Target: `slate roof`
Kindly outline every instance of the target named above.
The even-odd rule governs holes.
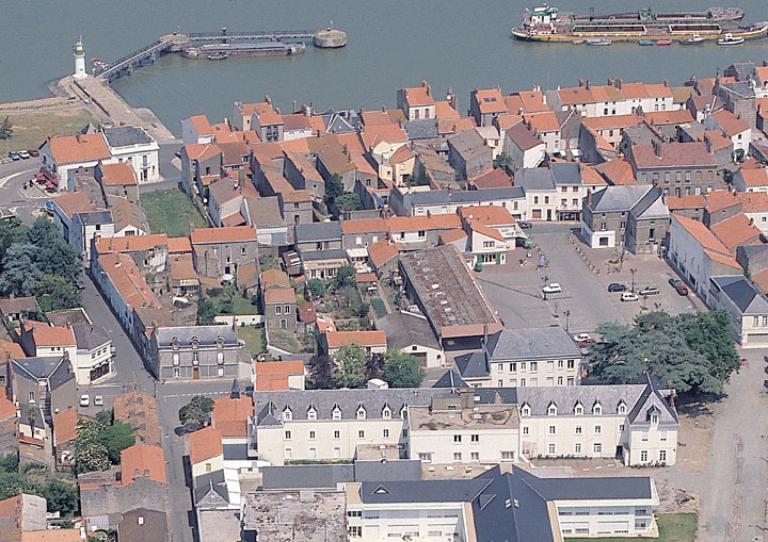
[[[438,137],[437,119],[420,119],[418,120],[413,120],[405,122],[404,128],[410,140],[426,139],[430,139]]]
[[[345,250],[341,249],[324,249],[326,250],[310,251],[301,251],[301,257],[303,261],[321,261],[326,260],[347,259],[347,254]]]
[[[391,313],[377,321],[377,328],[385,332],[387,339],[387,347],[401,349],[413,345],[418,345],[435,349],[442,350],[427,319],[410,313],[400,312],[398,313]]]
[[[92,211],[88,212],[83,212],[77,213],[81,222],[86,226],[93,225],[104,225],[113,223],[112,215],[110,211]]]
[[[764,314],[768,313],[768,299],[747,279],[743,276],[723,276],[710,278],[739,309],[743,315],[760,314]]]
[[[137,145],[148,145],[153,143],[154,141],[145,131],[140,128],[129,126],[120,126],[122,127],[108,128],[104,129],[104,134],[108,142],[111,147],[123,147]]]
[[[442,375],[435,383],[432,387],[435,388],[448,388],[452,389],[457,388],[465,388],[470,386],[462,379],[460,373],[455,369],[451,368]]]
[[[322,241],[340,240],[342,236],[341,225],[339,222],[320,222],[309,224],[300,224],[295,227],[295,243]]]
[[[490,484],[490,480],[479,478],[465,480],[435,480],[401,481],[386,482],[382,481],[362,482],[360,489],[360,498],[364,504],[380,503],[436,503],[453,502],[458,503],[472,501],[486,487]]]
[[[593,194],[592,201],[590,208],[593,213],[624,212],[630,211],[635,204],[654,187],[647,185],[622,185],[620,186],[609,186]]]
[[[474,352],[469,354],[465,354],[457,357],[455,361],[456,366],[462,378],[482,378],[488,376],[490,372],[486,362],[485,355],[481,352]]]
[[[225,480],[224,469],[219,470],[204,474],[195,478],[194,483],[193,499],[196,506],[204,501],[208,504],[214,502],[229,503],[229,498]]]
[[[582,184],[582,180],[581,171],[578,163],[572,162],[565,163],[554,163],[550,164],[550,168],[555,184],[560,185],[578,185]]]
[[[486,348],[490,355],[490,362],[513,361],[522,361],[544,359],[581,358],[581,351],[569,333],[559,326],[550,326],[548,327],[517,329],[505,329],[489,337]]]
[[[592,385],[541,387],[520,387],[516,389],[518,401],[521,406],[526,405],[530,407],[532,416],[542,416],[547,414],[548,407],[554,403],[558,409],[558,413],[572,413],[575,406],[580,403],[587,414],[597,402],[602,408],[603,415],[617,415],[619,406],[623,403],[629,412],[641,398],[646,386],[642,384],[627,384],[625,385]]]
[[[78,349],[93,350],[105,344],[111,340],[106,331],[103,327],[82,323],[75,323],[71,328],[74,333]]]
[[[235,332],[231,326],[221,325],[207,325],[200,326],[160,327],[157,330],[157,342],[160,347],[170,347],[174,339],[178,340],[180,347],[183,348],[191,345],[193,337],[198,339],[200,346],[211,345],[215,345],[218,338],[223,337],[225,346],[239,345]]]
[[[22,359],[14,359],[12,363],[13,370],[16,375],[33,381],[48,380],[49,389],[56,389],[65,383],[74,378],[74,374],[71,368],[69,361],[62,357],[29,357]]]
[[[549,168],[543,167],[521,169],[515,172],[514,177],[515,186],[521,186],[526,192],[530,191],[543,190],[547,191],[554,190],[555,186],[554,179]]]

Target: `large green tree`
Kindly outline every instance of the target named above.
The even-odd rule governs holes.
[[[5,116],[4,120],[0,125],[0,139],[6,140],[11,138],[14,130],[11,122],[9,116]]]
[[[337,213],[361,210],[363,206],[359,195],[351,192],[346,192],[335,199],[335,208]]]
[[[37,265],[38,248],[34,244],[24,243],[12,244],[6,251],[3,261],[3,272],[0,278],[0,292],[4,295],[29,296],[34,294],[37,286],[44,274]]]
[[[81,298],[80,292],[74,283],[70,280],[58,275],[45,274],[38,282],[35,288],[35,294],[41,307],[44,312],[73,308],[79,306]]]
[[[331,284],[333,288],[337,290],[345,287],[354,286],[355,282],[355,271],[353,265],[347,264],[340,267],[337,272],[337,275],[332,279]]]
[[[324,201],[329,210],[334,207],[336,198],[340,196],[344,193],[343,181],[339,175],[333,174],[325,183],[325,188]]]
[[[670,385],[681,393],[721,393],[724,384],[734,369],[738,367],[738,356],[733,345],[733,333],[727,315],[712,313],[692,313],[673,317],[663,312],[648,313],[637,319],[633,327],[610,323],[599,326],[598,331],[603,340],[592,348],[589,355],[592,376],[606,383],[626,383],[635,381],[645,372],[650,372],[665,385]]]
[[[133,428],[128,424],[121,421],[112,421],[111,411],[99,412],[96,419],[79,419],[78,424],[78,433],[75,442],[75,449],[78,472],[85,472],[108,469],[111,464],[120,464],[120,452],[134,443]]]
[[[399,350],[390,349],[385,353],[384,369],[384,379],[392,388],[415,388],[420,386],[423,380],[425,375],[423,370],[414,356],[404,353]]]
[[[332,380],[337,388],[362,388],[365,384],[366,372],[368,357],[366,350],[361,346],[357,344],[352,344],[340,347],[334,356],[336,365],[332,372]]]
[[[196,422],[202,425],[207,425],[210,421],[210,415],[214,406],[214,402],[211,398],[203,396],[194,396],[189,403],[181,408],[178,413],[181,424],[185,424],[189,422]]]
[[[79,509],[77,486],[73,483],[69,481],[56,478],[51,478],[39,486],[35,492],[38,493],[47,500],[47,507],[49,512],[59,512],[63,515],[67,515],[75,512]]]

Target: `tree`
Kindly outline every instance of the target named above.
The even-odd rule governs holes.
[[[344,193],[344,190],[342,178],[338,175],[334,174],[325,182],[325,191],[324,200],[326,205],[330,210],[334,206],[336,198],[340,196]]]
[[[334,384],[332,377],[333,366],[333,362],[327,355],[314,355],[309,362],[309,376],[308,387],[315,389],[329,389],[333,388]]]
[[[70,482],[56,478],[52,478],[45,483],[40,485],[34,492],[47,499],[47,508],[49,512],[59,512],[63,515],[67,515],[78,511],[78,499],[77,486]]]
[[[71,281],[75,281],[82,271],[82,263],[74,249],[63,238],[57,227],[47,217],[41,216],[36,219],[28,235],[29,241],[38,248],[36,262],[42,273],[59,275]]]
[[[379,353],[373,353],[368,361],[366,365],[366,381],[372,379],[380,379],[384,378],[384,372],[385,356]]]
[[[211,398],[203,396],[194,396],[187,405],[183,406],[179,411],[179,419],[182,425],[191,422],[196,422],[202,425],[207,425],[210,420],[210,415],[214,406],[214,402]]]
[[[21,222],[19,218],[14,216],[7,220],[0,221],[0,272],[2,269],[1,263],[5,256],[6,251],[15,243],[19,243],[26,242],[29,229]]]
[[[336,353],[335,357],[336,365],[332,372],[332,378],[333,382],[337,388],[360,388],[365,385],[366,369],[368,358],[365,348],[357,344],[341,346]]]
[[[43,312],[74,308],[80,306],[80,292],[74,284],[63,277],[57,275],[45,274],[35,287],[35,294]]]
[[[351,264],[346,264],[339,268],[336,276],[332,280],[331,284],[333,288],[337,290],[346,286],[354,286],[355,282],[355,271]]]
[[[93,442],[89,442],[84,444],[77,452],[77,468],[78,472],[104,471],[110,468],[109,452],[105,446],[101,444]]]
[[[360,210],[363,208],[361,200],[358,194],[349,192],[346,192],[335,199],[335,205],[336,213],[340,213]]]
[[[6,116],[0,126],[0,139],[6,140],[11,138],[13,134],[13,127],[11,122],[9,116]]]
[[[0,500],[2,500],[17,495],[23,491],[27,491],[31,489],[29,482],[23,474],[16,472],[4,472],[0,474]]]
[[[425,375],[423,370],[414,356],[397,350],[391,349],[385,353],[384,372],[384,380],[388,382],[391,387],[396,388],[416,388],[420,386],[423,380]]]
[[[133,429],[130,424],[121,421],[117,421],[103,428],[96,437],[95,441],[106,448],[109,461],[113,464],[119,464],[120,460],[120,452],[134,444],[135,440],[133,433]]]
[[[723,384],[738,365],[738,355],[727,347],[733,348],[733,335],[727,315],[717,315],[704,313],[688,314],[672,317],[664,313],[657,314],[651,313],[638,318],[634,328],[613,323],[599,326],[598,332],[604,340],[591,349],[589,356],[592,376],[606,383],[628,383],[636,381],[644,372],[650,372],[665,385],[669,385],[681,393],[702,394],[721,393]]]
[[[215,322],[216,310],[215,304],[208,298],[202,298],[198,301],[197,308],[197,323],[200,325],[211,325]]]
[[[27,243],[17,243],[10,246],[6,252],[3,261],[3,272],[0,278],[0,292],[4,295],[28,296],[34,294],[37,284],[41,281],[43,274],[36,264],[38,249],[35,245]]]
[[[319,279],[310,279],[307,283],[307,287],[311,294],[313,299],[317,299],[321,298],[325,295],[326,291],[326,287],[323,281]]]

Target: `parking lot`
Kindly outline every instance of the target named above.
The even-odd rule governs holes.
[[[677,276],[664,260],[655,255],[636,255],[626,252],[621,266],[608,265],[608,260],[615,258],[616,252],[612,248],[601,251],[580,247],[585,256],[580,255],[570,237],[570,230],[574,224],[551,223],[534,225],[531,231],[537,245],[523,266],[518,261],[526,256],[524,249],[518,249],[508,258],[509,264],[496,267],[489,266],[475,275],[491,301],[498,310],[507,327],[516,328],[561,325],[573,333],[594,331],[601,322],[612,321],[628,324],[641,312],[652,310],[664,310],[672,314],[702,309],[705,305],[692,293],[687,297],[678,295],[667,280]],[[608,293],[608,284],[615,282],[625,284],[628,289],[632,287],[633,276],[636,291],[646,286],[656,286],[660,290],[658,295],[643,297],[633,302],[620,302],[621,293]],[[553,281],[562,286],[562,293],[548,295],[545,301],[542,295],[542,286]],[[545,257],[548,267],[538,268],[540,254]]]

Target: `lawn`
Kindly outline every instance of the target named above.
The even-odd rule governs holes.
[[[657,522],[659,529],[659,538],[612,538],[565,538],[565,542],[636,542],[646,540],[649,542],[695,542],[698,523],[698,516],[694,513],[669,513],[665,514],[657,514]]]
[[[238,315],[245,315],[260,314],[261,312],[259,308],[256,304],[252,303],[250,299],[241,295],[238,295],[233,298],[233,314]]]
[[[254,356],[255,356],[266,351],[265,331],[263,326],[241,326],[236,328],[238,338],[245,341],[247,350]]]
[[[0,147],[4,155],[9,150],[17,150],[36,149],[45,141],[48,136],[59,135],[72,135],[84,128],[89,122],[98,122],[87,109],[82,108],[65,111],[30,113],[7,113],[13,128],[13,136],[5,142],[0,142]],[[0,112],[0,124],[6,117],[6,112]]]
[[[382,318],[387,315],[387,311],[384,302],[379,297],[375,297],[371,299],[371,304],[376,314],[377,318]]]
[[[270,331],[270,345],[275,347],[295,354],[299,354],[303,352],[303,347],[294,335],[285,331],[279,330]]]
[[[144,209],[148,219],[152,233],[166,233],[170,236],[188,236],[190,223],[195,227],[208,227],[207,222],[194,205],[187,195],[177,189],[166,190],[146,193],[141,195],[141,204]]]

